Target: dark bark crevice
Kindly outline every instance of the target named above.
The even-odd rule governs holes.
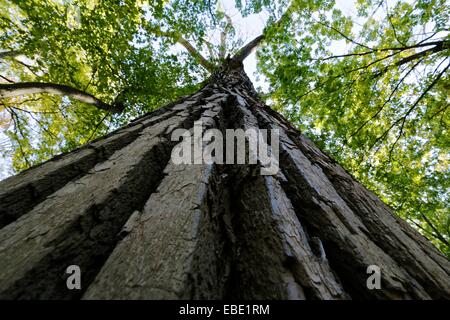
[[[342,199],[361,220],[365,227],[359,229],[387,254],[391,256],[400,265],[424,287],[430,295],[436,298],[443,298],[449,295],[442,289],[447,285],[445,279],[449,274],[448,260],[442,254],[406,223],[398,223],[400,219],[393,214],[388,206],[360,184],[340,166],[328,156],[314,146],[313,143],[293,128],[289,128],[288,135],[311,162],[319,166]],[[422,252],[420,256],[415,256],[413,251]],[[436,279],[442,278],[443,283]]]
[[[233,281],[228,296],[247,299],[251,297],[263,299],[340,299],[348,297],[339,284],[339,280],[330,271],[319,238],[309,238],[304,229],[297,219],[289,201],[279,184],[278,178],[272,177],[263,177],[259,175],[260,165],[236,165],[231,167],[229,176],[231,199],[233,233],[236,240],[233,243]],[[244,105],[245,101],[238,90],[234,91],[230,88],[224,91],[229,92],[233,98],[227,109],[229,123],[224,127],[228,128],[257,129],[256,118],[246,110]]]
[[[216,299],[222,297],[229,270],[221,220],[226,206],[223,199],[217,195],[222,195],[220,180],[217,169],[212,165],[175,165],[169,162],[164,170],[166,175],[156,190],[147,201],[138,221],[131,230],[117,245],[84,296],[85,299],[112,297],[120,299],[131,296],[137,299],[152,298]],[[207,87],[203,90],[209,96],[195,101],[201,115],[198,120],[202,120],[207,124],[212,125],[220,114],[223,95],[212,98],[214,91]],[[162,260],[168,263],[160,266]],[[111,277],[115,279],[115,283],[110,282]],[[188,111],[180,108],[182,112]],[[191,123],[187,128],[193,127]]]

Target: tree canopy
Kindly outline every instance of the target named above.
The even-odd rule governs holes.
[[[251,0],[229,1],[241,17],[263,15],[267,23],[248,48],[257,47],[258,76],[265,80],[265,88],[261,95],[270,106],[282,113],[369,188],[373,190],[400,215],[433,241],[443,252],[450,256],[450,228],[449,125],[450,5],[444,0],[358,0],[351,4],[352,11],[342,10],[344,1],[322,0]],[[241,53],[245,42],[222,1],[210,0],[99,1],[93,0],[0,0],[0,124],[12,147],[2,147],[3,156],[12,158],[14,169],[18,172],[63,152],[67,152],[181,96],[194,92],[230,56]]]

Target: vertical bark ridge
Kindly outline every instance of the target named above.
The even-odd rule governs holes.
[[[222,298],[229,268],[224,254],[225,250],[221,226],[221,222],[226,206],[220,196],[219,175],[216,167],[212,164],[191,164],[175,165],[169,162],[164,171],[166,175],[155,192],[151,195],[144,208],[136,220],[132,217],[131,227],[125,238],[119,242],[100,272],[84,296],[85,299],[103,299],[107,298],[122,299],[128,298],[141,299],[215,299]],[[217,118],[222,111],[222,105],[226,99],[226,95],[216,94],[205,99],[207,103],[202,106],[203,113],[199,120],[208,128],[216,127]]]

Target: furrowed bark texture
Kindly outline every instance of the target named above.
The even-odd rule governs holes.
[[[251,83],[238,64],[215,73],[208,84],[198,92],[136,120],[129,125],[73,152],[60,156],[0,183],[0,298],[5,299],[409,299],[450,299],[450,262],[416,231],[395,216],[387,206],[279,115],[261,103]],[[179,141],[171,141],[171,133],[178,128],[191,129],[197,120],[201,120],[207,129],[214,128],[223,132],[227,129],[278,129],[280,141],[279,172],[274,175],[260,175],[261,164],[174,164],[170,159],[172,150]],[[81,266],[82,290],[69,290],[66,285],[68,265]],[[368,290],[366,283],[368,265],[378,265],[381,270],[381,290]]]

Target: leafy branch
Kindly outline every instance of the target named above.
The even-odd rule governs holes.
[[[403,133],[404,126],[408,117],[416,107],[419,103],[436,84],[442,76],[447,70],[450,66],[450,62],[434,79],[426,88],[411,106],[404,114],[404,115],[399,118],[393,122],[385,132],[381,135],[376,138],[369,149],[370,150],[377,144],[386,137],[393,128],[400,123],[401,123],[399,135],[390,149],[390,154]],[[436,69],[436,70],[440,67],[440,63]],[[446,60],[445,58],[441,63]]]
[[[403,77],[398,81],[388,97],[377,111],[375,114],[374,114],[367,120],[361,125],[357,128],[357,130],[352,133],[349,137],[349,139],[351,138],[360,132],[365,126],[379,115],[385,107],[391,100],[399,88],[400,86],[413,70],[420,64],[422,60],[419,60],[419,61],[415,63]]]

